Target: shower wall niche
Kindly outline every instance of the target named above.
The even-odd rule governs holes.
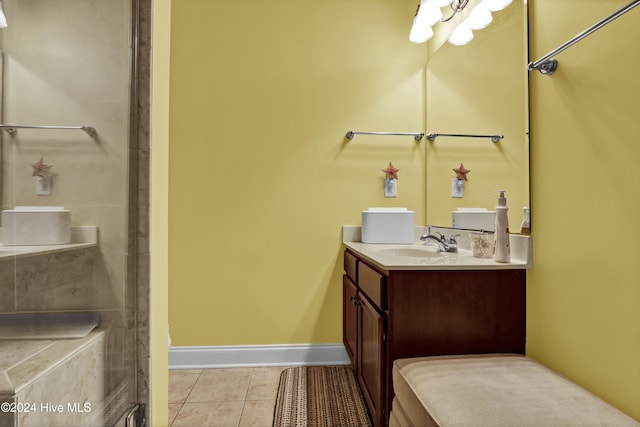
[[[0,45],[2,52],[2,124],[21,126],[89,126],[95,128],[96,134],[78,129],[17,128],[14,134],[1,129],[1,209],[10,209],[16,206],[60,206],[70,210],[72,227],[97,226],[97,242],[82,247],[58,248],[26,254],[23,249],[4,246],[0,254],[0,294],[11,297],[0,301],[0,316],[88,312],[99,317],[98,331],[104,338],[104,351],[98,351],[103,402],[90,402],[101,414],[102,425],[113,425],[124,413],[128,405],[139,400],[136,390],[136,331],[139,320],[136,316],[136,242],[130,238],[138,218],[130,218],[130,212],[139,212],[138,206],[131,206],[131,194],[137,193],[137,169],[130,170],[133,156],[137,156],[130,135],[136,133],[132,121],[132,62],[136,54],[132,20],[137,18],[130,0],[4,0],[2,4],[9,26],[0,30]],[[41,195],[33,167],[42,159],[51,178],[50,194]],[[0,340],[0,354],[31,340]],[[92,376],[75,381],[93,381]]]

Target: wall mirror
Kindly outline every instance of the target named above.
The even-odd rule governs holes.
[[[474,31],[474,38],[468,45],[454,46],[447,42],[445,32],[464,19],[470,10],[457,15],[448,23],[435,25],[436,37],[428,42],[430,52],[426,69],[426,133],[475,134],[486,135],[499,134],[505,137],[496,143],[487,138],[453,137],[438,137],[433,141],[426,141],[426,222],[434,225],[451,226],[452,211],[458,208],[485,208],[493,210],[497,201],[495,190],[506,190],[509,209],[509,224],[512,232],[519,232],[523,214],[522,208],[529,205],[529,166],[527,44],[527,10],[525,0],[515,0],[506,9],[493,13],[493,22],[485,29]],[[462,163],[470,171],[464,184],[462,198],[452,197],[452,180],[457,175],[452,171]],[[467,9],[474,5],[471,1]]]

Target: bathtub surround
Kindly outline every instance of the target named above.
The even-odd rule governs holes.
[[[129,402],[149,403],[149,288],[149,175],[151,0],[115,0],[103,2],[68,0],[53,3],[39,0],[3,1],[12,26],[3,31],[2,46],[5,61],[3,121],[18,124],[89,124],[97,130],[95,136],[69,130],[20,129],[14,136],[2,131],[2,208],[20,205],[50,204],[65,206],[73,212],[73,225],[96,224],[100,230],[100,244],[92,248],[76,248],[56,253],[41,253],[30,258],[20,252],[8,270],[19,274],[16,281],[3,274],[2,286],[13,290],[19,307],[0,305],[0,311],[66,309],[90,308],[99,312],[105,329],[106,363],[102,372],[106,389],[105,412],[109,425],[124,411]],[[42,158],[55,166],[56,181],[50,196],[36,196],[30,166],[34,159]],[[19,297],[31,287],[42,289],[41,295]],[[135,34],[131,36],[131,19],[137,23]],[[46,24],[52,20],[66,24],[55,27]]]
[[[106,355],[105,332],[97,330],[80,339],[44,340],[0,340],[0,405],[26,405],[25,409],[12,412],[4,410],[0,411],[0,427],[11,427],[15,426],[34,427],[46,425],[57,426],[102,425],[105,408],[105,380],[104,376]]]
[[[63,312],[58,314],[62,314],[67,316],[73,314],[83,314],[94,318],[80,319],[73,319],[73,323],[67,323],[66,319],[60,320],[48,318],[40,319],[35,319],[18,317],[15,319],[5,320],[4,315],[0,315],[0,340],[16,340],[39,339],[64,339],[83,338],[97,326],[99,322],[99,318],[96,313],[76,312]]]
[[[102,286],[99,277],[104,265],[97,246],[80,244],[79,247],[71,247],[64,250],[30,254],[19,254],[0,259],[3,272],[0,287],[5,295],[13,295],[5,305],[3,313],[48,312],[71,310],[117,310],[121,300],[109,288]]]
[[[21,257],[38,254],[41,255],[53,253],[64,252],[69,250],[94,247],[98,245],[98,228],[95,226],[70,226],[71,241],[66,244],[44,245],[20,246],[8,246],[0,243],[0,260],[12,257]],[[0,241],[2,241],[3,231],[3,227],[0,227]]]
[[[117,417],[124,408],[124,404],[130,401],[131,388],[126,379],[125,342],[123,338],[122,313],[122,296],[113,293],[112,289],[104,286],[100,279],[101,273],[104,269],[104,260],[96,243],[77,243],[58,247],[39,247],[35,253],[28,251],[0,259],[0,288],[7,297],[0,300],[0,313],[49,313],[53,315],[69,311],[90,311],[98,315],[103,337],[100,345],[105,346],[100,356],[104,362],[97,374],[105,388],[105,400],[95,403],[105,406],[104,416]],[[43,357],[48,357],[52,347],[43,349]],[[0,348],[12,341],[0,341]],[[104,421],[108,424],[115,421],[111,418]]]
[[[155,300],[152,300],[151,279],[150,206],[151,202],[150,186],[151,174],[152,86],[151,69],[155,66],[151,59],[152,45],[152,22],[162,17],[162,11],[171,7],[171,0],[167,0],[156,7],[153,0],[133,0],[128,4],[132,11],[133,31],[129,120],[127,217],[128,223],[126,230],[127,239],[126,262],[127,267],[126,310],[128,327],[136,331],[127,335],[127,350],[126,359],[131,367],[130,361],[135,360],[135,370],[131,377],[135,384],[135,401],[145,406],[142,412],[146,413],[148,425],[164,425],[167,417],[166,390],[168,379],[166,371],[166,326],[166,304],[162,303],[163,287],[160,278],[156,276]],[[154,352],[161,368],[156,367],[154,383],[150,382],[152,363],[151,305],[155,307],[156,316],[154,346],[163,350]],[[156,127],[156,160],[161,167],[162,133]],[[158,403],[155,407],[157,421],[151,413],[152,396]],[[161,71],[156,71],[154,81],[162,82]],[[161,95],[156,94],[154,102],[166,102]],[[155,242],[162,242],[162,233],[158,230]],[[158,21],[156,25],[164,29],[170,25]],[[157,57],[162,58],[163,47],[159,47]],[[167,122],[155,112],[154,117],[162,122]],[[165,188],[158,179],[157,188]],[[167,262],[156,260],[163,266]],[[162,252],[160,243],[157,252]]]

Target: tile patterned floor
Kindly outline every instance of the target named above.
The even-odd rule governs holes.
[[[169,370],[169,422],[171,427],[191,426],[216,427],[271,427],[275,402],[280,374],[285,367],[269,367],[263,368],[188,369]]]

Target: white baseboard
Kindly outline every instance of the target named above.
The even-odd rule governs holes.
[[[302,344],[235,346],[173,346],[169,348],[169,369],[248,367],[277,366],[301,366],[324,365],[348,365],[350,361],[342,343],[335,344]]]

